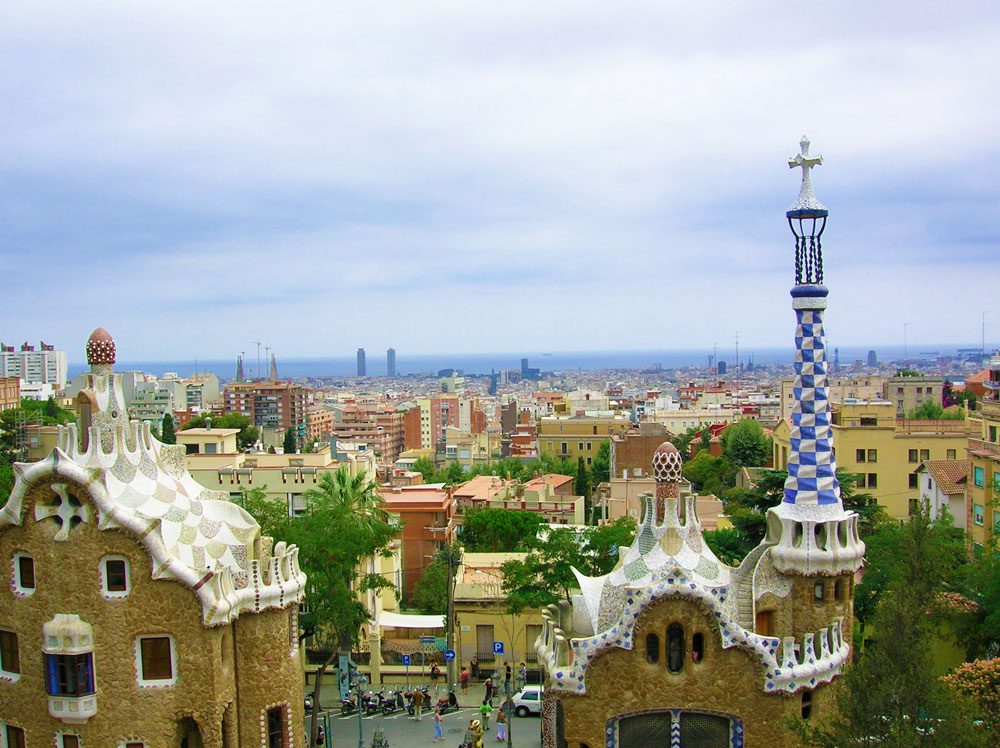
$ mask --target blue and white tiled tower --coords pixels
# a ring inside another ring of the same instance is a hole
[[[809,574],[833,574],[860,566],[865,547],[857,535],[857,515],[843,509],[836,471],[827,387],[827,364],[823,318],[829,290],[823,285],[823,261],[821,240],[828,215],[827,209],[816,199],[811,182],[811,169],[822,163],[822,156],[810,156],[808,138],[802,137],[800,154],[789,160],[789,168],[802,168],[802,182],[799,197],[785,215],[795,237],[795,285],[790,293],[797,320],[794,393],[788,471],[782,504],[768,513],[768,541],[773,543],[772,556],[778,569]]]

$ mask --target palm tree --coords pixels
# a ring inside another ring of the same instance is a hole
[[[352,477],[344,466],[335,471],[321,474],[316,488],[310,489],[303,494],[308,506],[314,504],[335,509],[344,509],[351,513],[362,526],[369,526],[373,523],[386,524],[390,522],[390,516],[384,507],[384,503],[374,482],[369,479],[367,473],[362,472]]]

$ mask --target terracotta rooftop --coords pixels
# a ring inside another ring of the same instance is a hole
[[[544,475],[534,478],[525,484],[525,488],[530,488],[546,484],[551,485],[556,488],[574,480],[574,476],[569,476],[558,474],[544,474]]]
[[[917,471],[924,467],[931,474],[941,491],[946,495],[961,493],[969,471],[970,461],[966,460],[930,460],[922,462]]]

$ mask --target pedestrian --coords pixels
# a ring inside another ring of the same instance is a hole
[[[502,741],[506,740],[507,718],[505,712],[505,705],[499,709],[497,719],[496,717],[497,727],[496,741]]]
[[[504,683],[505,693],[508,694],[510,693],[510,685],[512,674],[512,668],[510,663],[507,663],[505,667]]]
[[[461,688],[463,695],[467,695],[468,691],[469,681],[469,673],[467,669],[463,669],[459,675]]]
[[[415,689],[413,694],[414,712],[414,717],[417,721],[421,721],[422,709],[425,698],[423,691],[419,688]]]
[[[430,675],[431,680],[435,695],[437,695],[438,691],[438,684],[437,682],[440,676],[440,670],[437,663],[433,663],[431,668]]]
[[[527,677],[527,668],[525,663],[521,661],[520,665],[518,679],[519,684],[519,688],[522,689],[526,685]]]
[[[435,710],[434,717],[434,733],[433,742],[439,742],[444,740],[443,729],[443,719],[440,707],[439,708]]]
[[[481,721],[483,732],[488,731],[489,727],[489,719],[493,709],[491,703],[483,703],[480,708]]]
[[[491,677],[487,677],[485,684],[485,695],[483,700],[483,704],[489,703],[492,704],[493,692],[493,682]]]
[[[479,677],[479,663],[477,655],[473,655],[470,662],[471,674],[472,679],[478,681]]]

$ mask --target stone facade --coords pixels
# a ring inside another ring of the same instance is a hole
[[[223,497],[196,486],[183,469],[182,449],[162,445],[128,419],[115,394],[115,375],[98,369],[113,352],[106,343],[95,352],[94,392],[87,394],[92,407],[88,449],[78,428],[63,431],[58,449],[40,463],[16,466],[17,485],[0,512],[0,558],[8,581],[0,595],[0,630],[16,637],[17,673],[0,672],[0,722],[24,729],[27,746],[63,746],[62,735],[78,736],[81,745],[210,748],[303,747],[303,689],[297,639],[296,611],[305,580],[298,568],[295,550],[260,536],[255,521]],[[93,464],[96,459],[108,462],[106,469]]]

